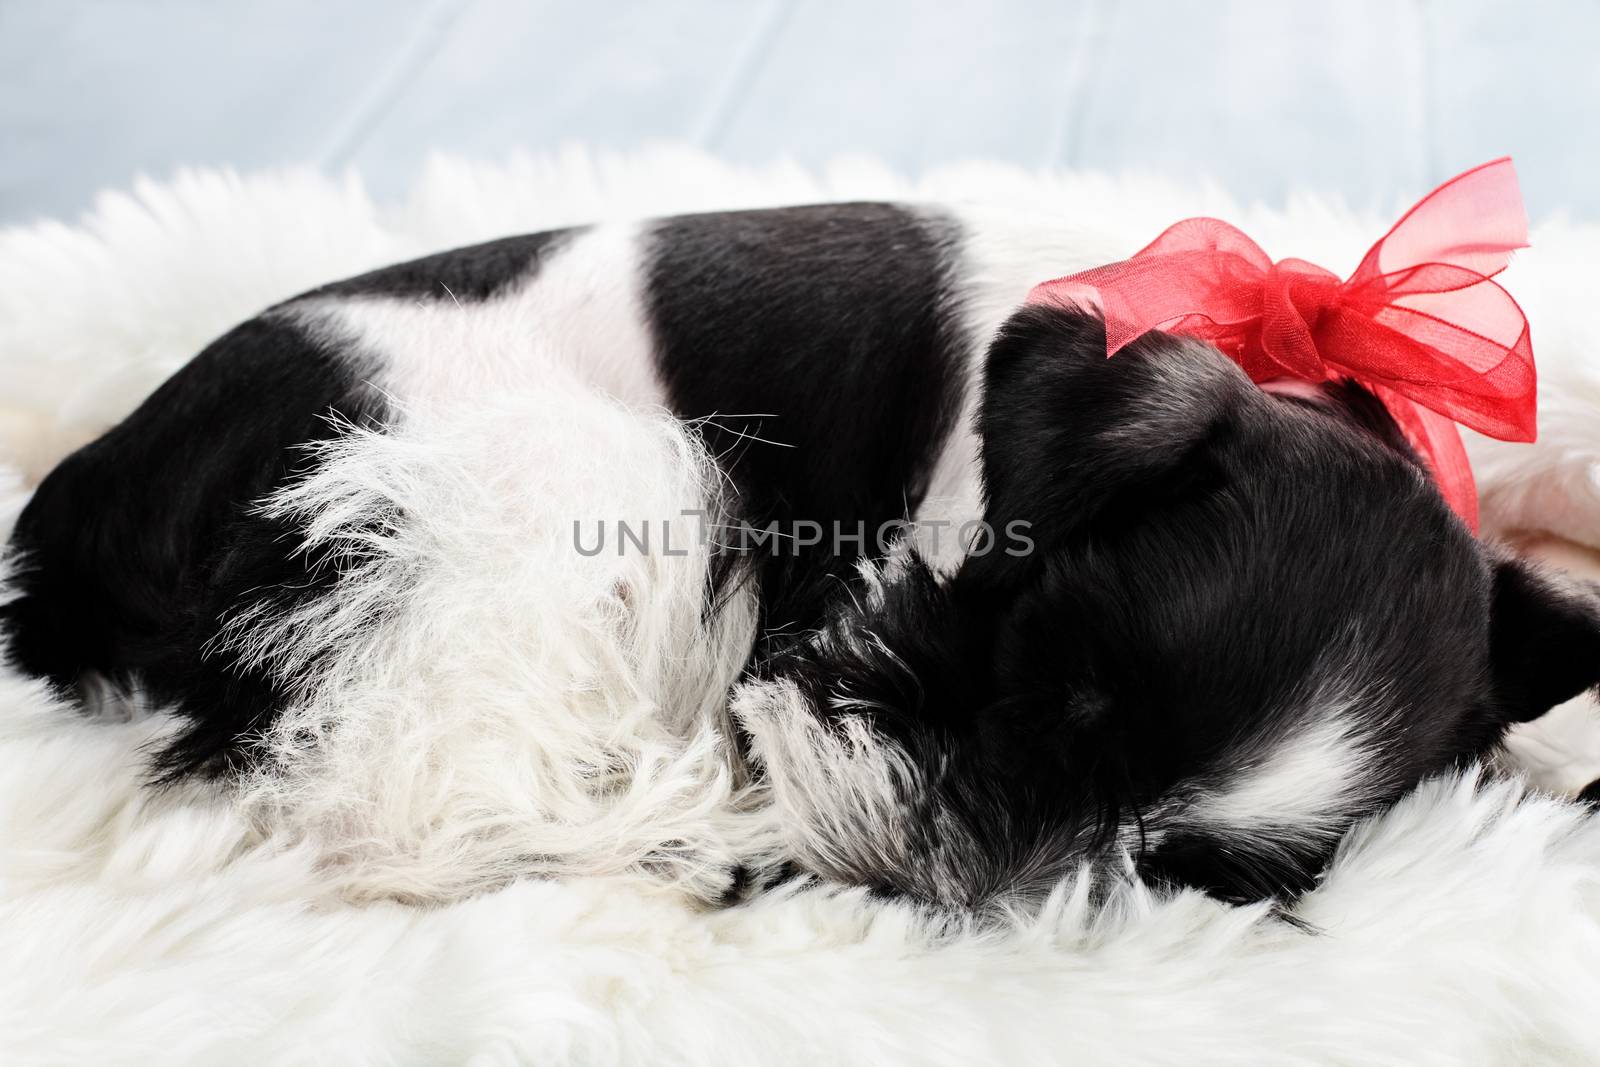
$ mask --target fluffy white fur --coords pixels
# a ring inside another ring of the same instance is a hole
[[[208,800],[153,799],[135,783],[134,752],[161,729],[159,722],[81,723],[14,678],[0,688],[8,712],[0,724],[0,1054],[7,1063],[852,1063],[1420,1063],[1591,1062],[1600,1051],[1595,959],[1600,952],[1600,828],[1569,805],[1506,785],[1434,782],[1352,838],[1327,882],[1300,909],[1321,936],[1190,894],[1164,900],[1130,889],[1096,912],[1082,887],[1064,886],[1043,911],[992,930],[938,929],[903,907],[871,902],[853,891],[771,897],[732,911],[699,912],[634,880],[527,881],[438,910],[383,903],[359,908],[330,903],[310,849],[254,841],[234,808]]]
[[[315,535],[361,556],[349,594],[406,604],[404,619],[372,627],[327,614],[295,620],[288,649],[333,645],[379,678],[356,693],[339,672],[307,692],[272,739],[292,776],[248,782],[241,803],[198,792],[152,794],[138,786],[140,751],[170,727],[159,715],[95,722],[58,707],[38,685],[0,673],[0,1056],[7,1062],[1083,1062],[1491,1062],[1599,1058],[1600,830],[1569,803],[1474,779],[1434,782],[1350,838],[1329,877],[1297,910],[1323,937],[1188,893],[1162,900],[1133,887],[1092,908],[1086,880],[1061,887],[1044,910],[988,929],[948,928],[853,892],[788,893],[722,912],[695,905],[724,885],[731,862],[765,855],[773,836],[759,795],[717,748],[715,693],[737,665],[693,669],[680,607],[699,595],[698,558],[571,554],[573,514],[664,515],[717,494],[704,458],[676,426],[553,387],[549,398],[484,400],[478,391],[410,410],[396,436],[350,435],[316,479],[277,503],[322,515]],[[1177,216],[1212,212],[1240,222],[1271,250],[1348,267],[1385,222],[1304,198],[1283,212],[1238,208],[1217,191],[975,166],[936,173],[913,186],[865,163],[817,177],[786,167],[754,174],[672,151],[641,159],[567,157],[497,166],[438,160],[404,206],[380,211],[353,180],[198,173],[106,198],[80,228],[47,225],[0,233],[0,461],[35,479],[69,447],[99,432],[223,328],[311,284],[451,244],[595,218],[842,197],[983,198],[1017,217],[1098,219],[1084,246],[1129,252]],[[1545,388],[1540,446],[1473,445],[1491,529],[1541,529],[1600,546],[1600,385],[1585,287],[1600,233],[1553,222],[1507,280],[1532,315]],[[385,896],[450,897],[487,888],[533,853],[563,879],[522,881],[433,910],[366,899]],[[574,433],[607,442],[607,478],[539,460]],[[1044,246],[978,250],[986,261],[1083,266]],[[517,576],[550,573],[559,551],[566,596],[531,597]],[[968,307],[975,327],[1002,314],[1006,278]],[[440,522],[370,523],[423,498]],[[748,605],[737,605],[714,625],[749,626]],[[658,706],[698,708],[688,721],[661,721]],[[493,491],[508,470],[519,474],[518,496]],[[265,648],[247,616],[232,636]]]
[[[666,414],[642,415],[550,373],[535,392],[460,397],[437,407],[407,409],[388,433],[353,430],[328,447],[315,474],[274,500],[268,510],[302,515],[310,549],[331,548],[343,559],[339,592],[293,612],[244,613],[231,621],[227,638],[292,677],[310,673],[316,679],[265,740],[272,761],[244,784],[243,803],[262,832],[315,841],[347,896],[452,899],[530,872],[597,875],[642,868],[705,899],[722,896],[737,863],[759,864],[770,849],[766,807],[726,749],[725,695],[740,669],[754,623],[753,604],[745,594],[702,622],[707,554],[619,551],[615,525],[715,508],[720,485],[697,440]],[[596,519],[608,523],[604,550],[589,556],[574,549],[579,519],[592,545]]]

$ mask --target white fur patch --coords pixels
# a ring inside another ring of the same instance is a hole
[[[615,223],[577,234],[545,256],[540,268],[525,282],[485,300],[457,301],[447,290],[424,300],[408,301],[385,296],[315,298],[296,304],[288,313],[311,326],[354,341],[357,350],[377,358],[372,384],[403,402],[414,397],[438,404],[455,397],[540,392],[554,373],[588,384],[625,403],[639,407],[664,407],[665,396],[655,374],[653,349],[640,297],[640,225]]]
[[[906,821],[905,799],[922,795],[927,786],[897,747],[878,740],[862,715],[837,715],[833,726],[825,725],[792,681],[743,684],[735,693],[733,717],[750,734],[752,755],[764,768],[787,846],[813,870],[845,880],[864,871],[898,869],[905,864]]]
[[[336,591],[286,616],[243,614],[232,622],[227,640],[292,679],[316,659],[313,679],[264,742],[271,762],[242,786],[244,808],[264,833],[312,842],[334,865],[342,890],[350,896],[447,900],[527,874],[605,874],[643,868],[697,896],[717,897],[739,863],[761,864],[769,851],[759,787],[746,780],[729,746],[724,697],[750,646],[752,601],[741,595],[711,622],[702,622],[707,554],[620,551],[614,527],[713,506],[718,487],[708,457],[674,419],[638,414],[550,373],[538,393],[412,407],[389,433],[353,431],[326,447],[315,473],[279,496],[271,508],[307,521],[309,542],[338,550],[346,570]],[[598,555],[578,551],[576,524],[590,547],[600,519],[613,531]]]
[[[1216,787],[1204,790],[1186,805],[1180,818],[1184,825],[1217,831],[1223,838],[1237,833],[1248,841],[1281,837],[1293,839],[1338,836],[1368,797],[1365,785],[1378,755],[1362,744],[1352,720],[1334,707],[1324,717],[1298,725],[1264,753],[1254,757]]]
[[[839,882],[889,887],[922,901],[978,907],[1015,890],[1017,900],[1037,886],[1033,876],[1045,867],[1037,842],[1019,841],[996,863],[994,842],[976,840],[967,822],[946,807],[926,773],[897,745],[877,737],[859,705],[842,695],[819,714],[791,681],[740,685],[733,703],[734,718],[750,734],[752,755],[764,770],[786,854],[811,871]],[[1051,868],[1058,879],[1064,871],[1059,866]]]
[[[1365,659],[1358,629],[1346,632],[1348,644],[1327,650],[1308,675],[1303,692],[1286,697],[1288,716],[1265,738],[1237,737],[1223,763],[1195,781],[1180,784],[1149,821],[1159,835],[1171,830],[1198,831],[1259,848],[1328,843],[1342,835],[1358,815],[1365,814],[1388,785],[1382,745],[1388,742],[1386,724],[1397,712],[1385,704],[1382,684],[1358,681],[1357,666]]]

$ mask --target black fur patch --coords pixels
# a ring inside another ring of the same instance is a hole
[[[536,273],[543,261],[570,241],[580,230],[566,229],[504,238],[422,257],[321,286],[298,298],[337,296],[385,296],[399,298],[434,298],[466,302],[488,299]]]
[[[161,759],[166,773],[225,770],[243,736],[266,727],[282,696],[273,680],[203,650],[224,615],[264,595],[315,596],[333,579],[294,551],[298,533],[254,514],[252,504],[293,478],[306,461],[303,446],[337,432],[330,419],[381,420],[385,407],[339,345],[317,339],[281,317],[262,317],[236,328],[214,342],[106,435],[70,456],[45,479],[20,517],[12,542],[21,555],[20,598],[2,610],[16,664],[69,690],[90,671],[174,703],[193,722]]]
[[[1593,781],[1581,791],[1578,800],[1594,808],[1600,809],[1600,780]]]
[[[1591,583],[1564,583],[1516,560],[1506,559],[1496,563],[1493,588],[1492,667],[1498,697],[1510,721],[1526,721],[1600,683],[1600,588]]]
[[[760,582],[767,630],[780,633],[813,625],[858,556],[872,553],[871,536],[881,524],[908,516],[922,499],[933,463],[961,402],[961,364],[968,342],[957,325],[951,294],[953,228],[893,205],[860,203],[688,216],[658,222],[648,240],[646,299],[662,376],[675,411],[686,420],[703,420],[704,439],[738,487],[735,518],[754,525],[813,521],[827,528],[822,545],[776,555],[763,548],[749,556]],[[864,525],[870,536],[865,550],[833,554],[833,524],[850,533]]]

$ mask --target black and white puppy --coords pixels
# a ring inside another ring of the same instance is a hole
[[[713,897],[743,870],[788,866],[957,908],[1040,893],[1093,858],[1126,852],[1144,874],[1242,900],[1297,892],[1312,883],[1345,828],[1433,774],[1486,754],[1507,729],[1600,682],[1600,597],[1555,583],[1475,540],[1447,507],[1381,405],[1355,384],[1261,390],[1209,345],[1153,333],[1107,361],[1102,326],[1088,314],[1018,304],[1032,283],[1089,263],[1058,243],[1022,256],[959,211],[849,204],[695,216],[510,238],[372,272],[279,304],[213,342],[120,425],[64,461],[40,486],[14,532],[15,598],[0,611],[14,662],[91,702],[135,696],[171,708],[181,724],[155,759],[159,777],[225,776],[279,817],[312,806],[299,828],[378,865],[369,891],[434,898],[533,871],[678,870]],[[683,785],[628,735],[660,737],[663,766],[681,767],[683,737],[714,737]],[[659,537],[691,511],[713,535],[682,549]],[[638,536],[611,544],[624,517],[658,522],[653,554]],[[650,495],[687,468],[681,492]],[[424,874],[394,857],[427,854]]]

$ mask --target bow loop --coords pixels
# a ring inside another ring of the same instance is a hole
[[[1476,529],[1476,496],[1456,422],[1501,439],[1531,441],[1535,433],[1535,373],[1528,322],[1515,300],[1493,279],[1526,242],[1526,220],[1511,160],[1501,159],[1479,166],[1445,183],[1414,206],[1370,249],[1347,281],[1308,261],[1290,258],[1275,262],[1247,235],[1221,220],[1194,217],[1175,224],[1128,260],[1043,283],[1030,292],[1029,302],[1094,307],[1105,317],[1108,356],[1151,329],[1166,329],[1208,340],[1230,356],[1257,382],[1286,375],[1314,382],[1348,378],[1368,387],[1382,400],[1432,472],[1449,504]]]
[[[1285,375],[1313,381],[1324,381],[1329,375],[1329,369],[1316,341],[1316,334],[1327,312],[1338,306],[1340,297],[1340,282],[1337,276],[1303,260],[1287,259],[1273,265],[1268,273],[1257,346],[1246,345],[1246,359],[1241,361],[1254,380]],[[1258,372],[1257,358],[1267,361]]]
[[[1354,283],[1422,264],[1439,264],[1463,268],[1479,276],[1492,277],[1508,266],[1513,252],[1527,246],[1527,221],[1517,177],[1510,158],[1502,158],[1477,166],[1451,179],[1413,206],[1369,250],[1350,279]]]

